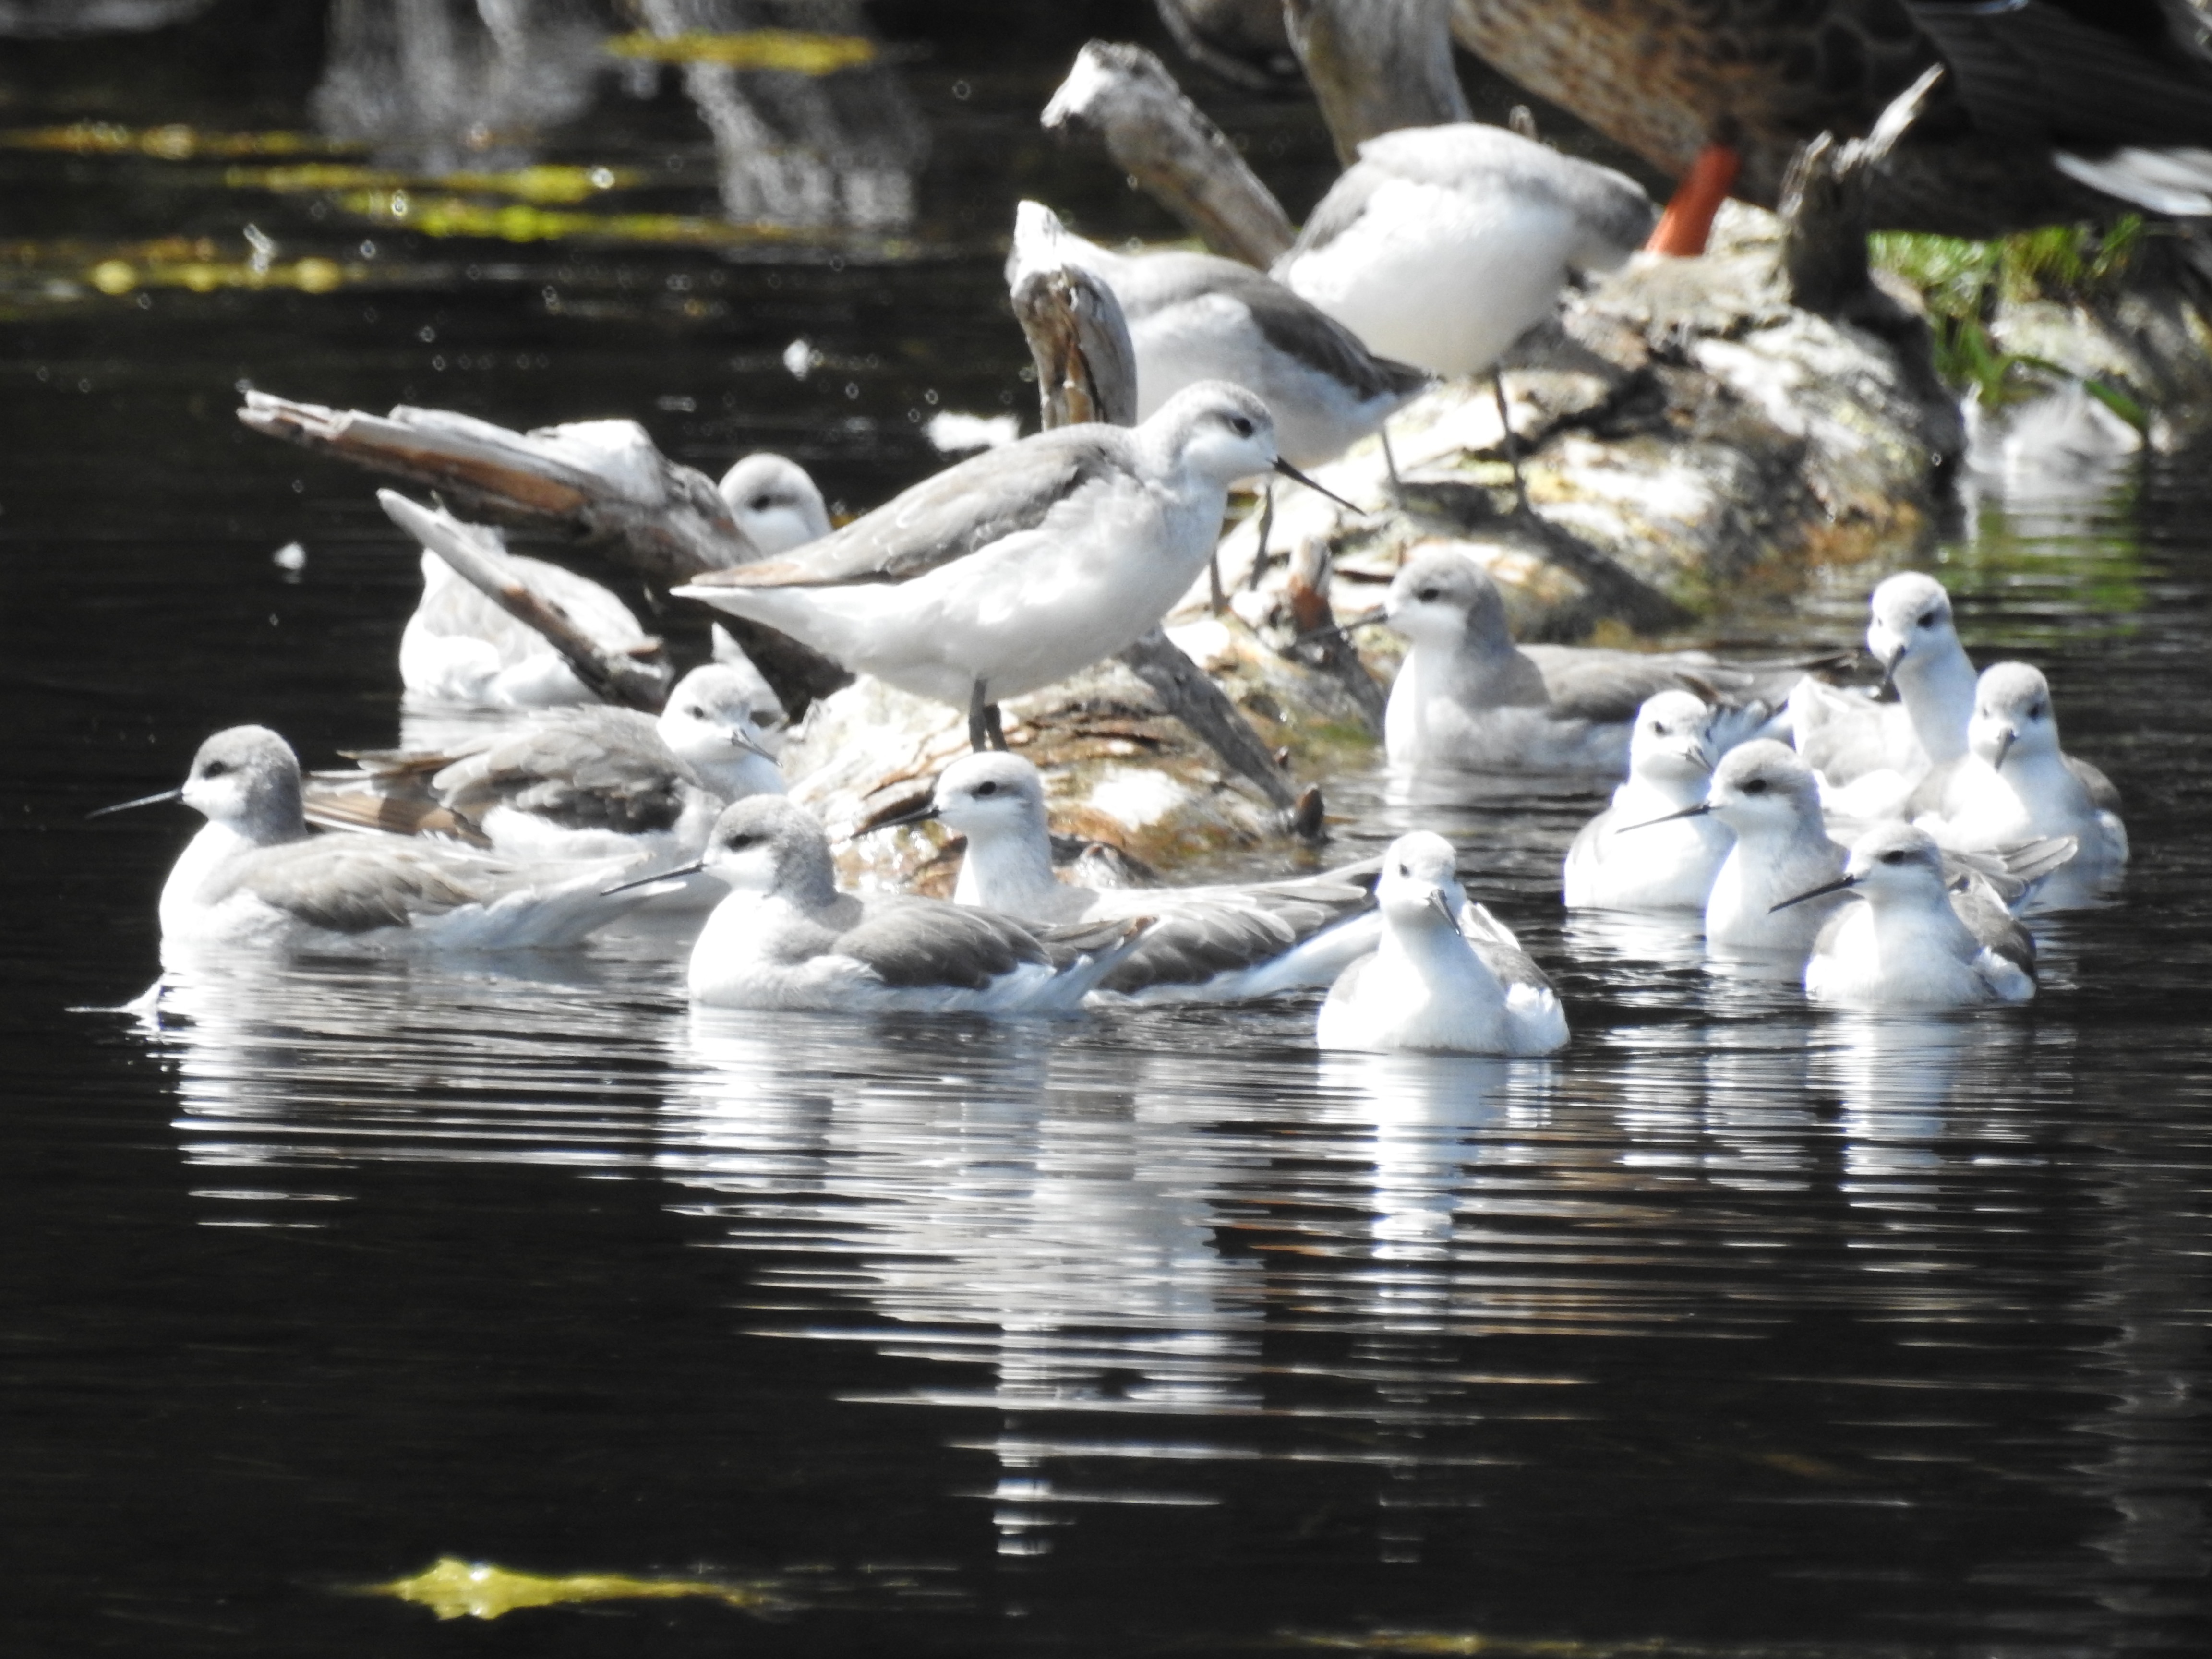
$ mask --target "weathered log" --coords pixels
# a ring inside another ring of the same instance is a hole
[[[584,422],[520,433],[454,412],[398,406],[381,417],[249,392],[238,416],[250,428],[436,490],[462,510],[503,523],[550,529],[604,539],[616,556],[650,579],[671,583],[758,557],[711,479],[660,454],[641,427],[625,420]]]
[[[1331,596],[1333,559],[1327,538],[1317,534],[1302,538],[1290,556],[1284,588],[1297,640],[1302,642],[1296,647],[1346,690],[1375,736],[1382,736],[1389,693],[1368,671],[1345,629],[1337,624]]]
[[[1449,0],[1284,0],[1288,33],[1332,135],[1340,160],[1347,167],[1357,160],[1358,143],[1388,131],[1470,120],[1470,111],[1452,63]]]
[[[398,526],[513,617],[541,635],[562,655],[586,686],[607,702],[657,714],[664,705],[673,678],[665,664],[605,648],[578,627],[557,604],[535,592],[508,559],[495,532],[461,522],[445,511],[425,507],[392,489],[377,491],[379,503]]]
[[[1832,133],[1820,133],[1796,151],[1784,176],[1779,211],[1783,225],[1783,263],[1793,304],[1816,314],[1853,320],[1875,293],[1867,253],[1869,183],[1925,108],[1946,70],[1934,65],[1887,106],[1867,138],[1838,141]]]
[[[1156,627],[1121,654],[1121,660],[1141,678],[1166,708],[1211,746],[1232,769],[1257,786],[1274,806],[1286,814],[1296,814],[1300,798],[1261,738],[1236,705],[1188,654],[1174,644],[1162,629]]]
[[[1110,157],[1216,252],[1264,269],[1291,246],[1294,236],[1287,215],[1217,126],[1184,95],[1155,54],[1136,46],[1091,41],[1082,49],[1067,78],[1050,99],[1040,119],[1046,130],[1060,134],[1087,130],[1103,137]]]
[[[1281,0],[1156,0],[1156,9],[1180,51],[1209,71],[1233,85],[1263,94],[1297,90],[1301,71],[1286,35]]]
[[[1026,272],[1014,283],[1012,307],[1027,339],[1036,372],[1042,425],[1047,428],[1089,422],[1128,426],[1136,419],[1136,376],[1132,344],[1120,305],[1109,288],[1092,274],[1071,265]]]

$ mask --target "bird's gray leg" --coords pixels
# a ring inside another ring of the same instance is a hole
[[[1386,424],[1378,428],[1378,434],[1390,484],[1393,506],[1402,512],[1405,505],[1402,484],[1395,460]]]
[[[1494,397],[1503,430],[1503,443],[1511,471],[1518,510],[1526,514],[1530,509],[1520,458],[1518,439],[1511,426],[1500,368],[1493,366],[1492,375]]]
[[[1263,502],[1255,551],[1248,578],[1248,591],[1257,592],[1263,576],[1267,553],[1267,546],[1274,514],[1274,501],[1272,479],[1263,485]]]
[[[1004,732],[1002,713],[1000,706],[994,702],[986,703],[983,713],[987,733],[992,747],[1000,751],[1006,751],[1010,747]]]
[[[985,681],[978,679],[973,682],[969,714],[969,732],[972,752],[983,752],[989,747],[988,738],[988,715],[989,708]]]

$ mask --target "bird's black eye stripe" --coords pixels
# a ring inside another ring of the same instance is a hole
[[[688,718],[706,719],[706,711],[701,707],[693,705],[686,708],[683,712]]]
[[[1416,596],[1419,600],[1425,603],[1434,602],[1441,597],[1440,590],[1433,586],[1418,590]]]
[[[1931,628],[1936,625],[1938,620],[1938,613],[1932,610],[1921,615],[1917,620],[1917,625],[1922,628]]]
[[[761,837],[749,832],[738,832],[728,837],[724,844],[731,850],[740,850],[756,843]]]
[[[228,773],[231,769],[228,763],[219,760],[210,760],[202,769],[202,777],[211,778],[220,776]]]
[[[987,796],[994,795],[999,789],[995,781],[987,781],[977,785],[974,793],[979,796]]]
[[[1227,422],[1234,433],[1240,437],[1249,437],[1255,429],[1251,420],[1243,416],[1231,416]]]
[[[1764,779],[1755,778],[1747,781],[1743,786],[1743,792],[1749,794],[1763,794],[1768,788],[1767,781]]]
[[[1881,861],[1888,865],[1898,865],[1905,861],[1906,855],[1902,850],[1893,850],[1881,854]]]
[[[756,512],[766,512],[775,505],[775,498],[770,495],[763,494],[751,498],[748,503],[750,509]]]

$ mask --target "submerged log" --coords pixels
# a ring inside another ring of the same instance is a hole
[[[378,502],[398,526],[514,618],[541,635],[569,665],[583,684],[606,702],[656,714],[663,708],[674,678],[653,641],[651,658],[606,649],[579,627],[558,604],[532,591],[524,574],[513,566],[495,532],[461,522],[445,511],[425,507],[396,491],[378,490]]]
[[[493,520],[603,539],[615,556],[647,578],[669,584],[758,557],[711,479],[660,454],[641,427],[629,420],[577,422],[521,433],[451,411],[398,406],[383,417],[249,392],[238,418],[252,429],[438,491],[462,511]]]
[[[1295,236],[1286,214],[1218,127],[1184,95],[1158,58],[1140,46],[1093,41],[1083,47],[1067,78],[1054,94],[1040,118],[1044,129],[1060,135],[1084,130],[1101,136],[1113,161],[1195,233],[1213,252],[1264,269],[1290,246]]]

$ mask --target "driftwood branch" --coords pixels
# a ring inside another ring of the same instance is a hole
[[[711,479],[660,455],[641,428],[630,422],[595,422],[520,433],[450,411],[398,407],[382,416],[249,392],[238,416],[250,428],[439,492],[463,510],[500,522],[586,535],[605,541],[614,555],[649,579],[672,583],[757,557]]]
[[[1200,736],[1235,771],[1256,785],[1276,808],[1291,813],[1300,798],[1243,714],[1188,654],[1170,641],[1163,629],[1155,628],[1121,653],[1121,659],[1141,678],[1169,711]]]
[[[1451,59],[1450,0],[1284,0],[1288,34],[1332,135],[1340,162],[1348,167],[1356,161],[1358,143],[1388,131],[1470,120],[1470,112]]]
[[[508,559],[495,532],[462,522],[444,511],[425,507],[393,490],[378,490],[378,501],[394,523],[517,620],[540,634],[567,660],[583,684],[605,702],[657,714],[665,702],[672,677],[665,665],[603,647],[578,627],[559,605],[535,592]]]
[[[1056,133],[1087,131],[1102,137],[1110,157],[1216,252],[1264,269],[1291,246],[1294,234],[1285,211],[1215,125],[1183,94],[1157,56],[1139,46],[1092,41],[1081,49],[1074,66],[1042,113],[1042,125]]]
[[[1867,247],[1869,185],[1899,140],[1918,118],[1945,73],[1941,64],[1930,68],[1886,108],[1867,138],[1838,141],[1831,132],[1820,134],[1799,149],[1785,173],[1779,205],[1784,228],[1783,259],[1794,304],[1816,314],[1854,319],[1873,290]]]
[[[1382,735],[1389,694],[1368,671],[1345,630],[1337,625],[1331,597],[1333,563],[1327,538],[1314,534],[1303,538],[1291,554],[1285,590],[1296,637],[1309,643],[1301,647],[1313,663],[1346,690],[1373,733]]]
[[[1012,289],[1012,308],[1028,341],[1036,372],[1043,427],[1050,428],[1091,422],[1124,426],[1135,424],[1137,404],[1134,355],[1124,317],[1111,289],[1089,272],[1070,265],[1025,273]]]

